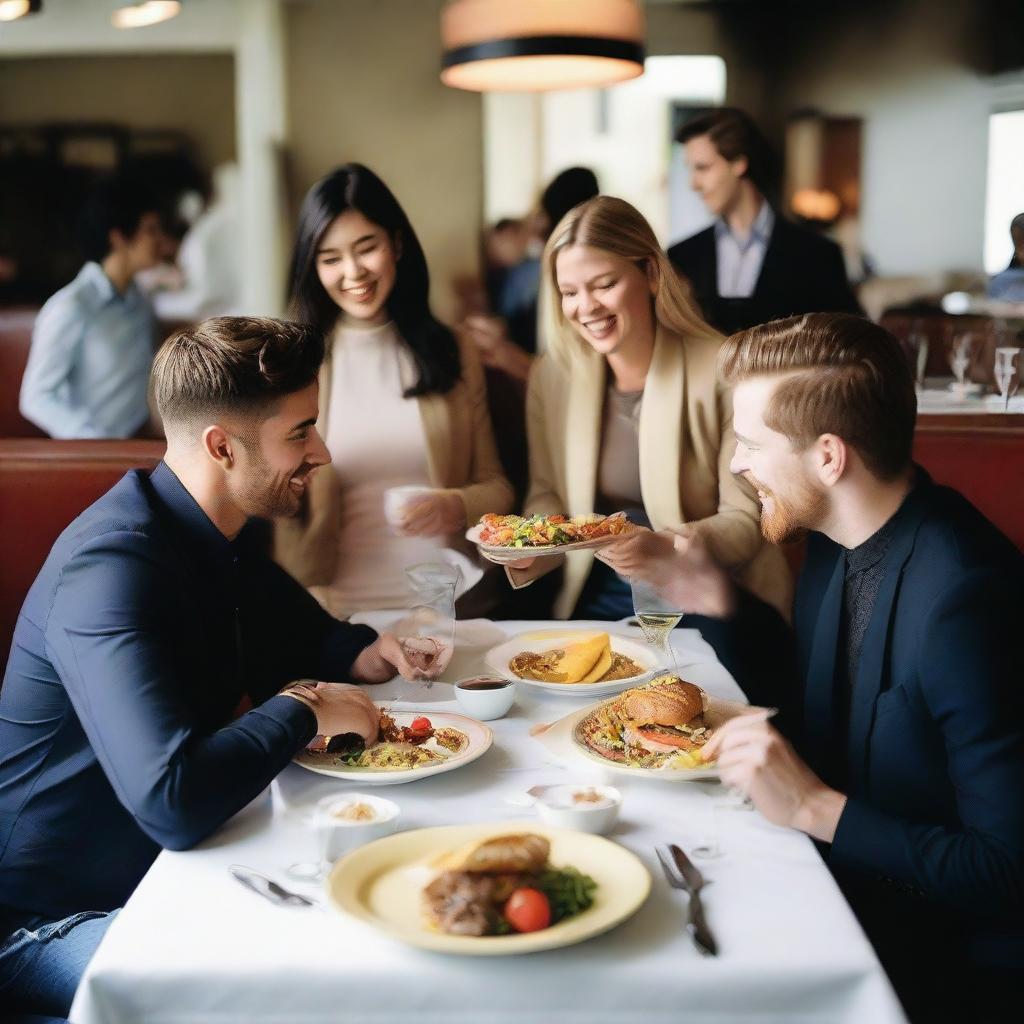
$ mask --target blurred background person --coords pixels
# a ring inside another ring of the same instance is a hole
[[[156,196],[136,181],[123,177],[112,177],[98,184],[85,204],[80,220],[81,242],[87,261],[73,280],[46,301],[34,324],[31,347],[20,393],[21,414],[54,438],[128,438],[147,428],[151,417],[147,400],[149,373],[154,354],[155,323],[152,305],[134,281],[135,275],[159,263],[163,238]]]
[[[474,311],[463,317],[459,326],[476,347],[486,372],[489,408],[494,426],[500,459],[520,504],[526,493],[529,472],[526,445],[525,409],[526,385],[537,348],[538,304],[541,253],[550,233],[570,209],[600,193],[595,173],[586,167],[571,167],[558,174],[541,193],[537,209],[520,220],[500,220],[484,237],[484,255],[489,311]],[[511,604],[508,609],[511,617],[517,617]]]
[[[848,282],[843,255],[837,245],[811,230],[795,225],[781,216],[769,200],[775,189],[778,165],[770,146],[751,118],[741,110],[722,107],[692,118],[677,132],[676,140],[684,146],[693,187],[717,221],[711,226],[669,247],[668,256],[689,281],[706,320],[726,334],[788,315],[816,311],[862,313]]]
[[[530,381],[527,410],[530,456],[530,486],[525,509],[527,514],[631,511],[631,517],[655,528],[697,532],[752,590],[787,614],[791,592],[789,571],[779,549],[762,541],[756,498],[749,486],[728,471],[734,447],[731,396],[718,381],[716,365],[721,339],[688,303],[684,289],[645,218],[623,199],[600,196],[573,209],[554,230],[543,256],[545,303],[550,322],[546,324],[546,353],[536,363]],[[568,554],[554,613],[560,618],[619,619],[633,614],[630,585],[586,550]],[[514,586],[522,586],[559,565],[560,559],[546,558],[520,560],[508,572]]]
[[[241,308],[241,256],[240,185],[238,166],[232,162],[218,166],[213,173],[213,192],[209,203],[194,217],[177,250],[175,265],[178,272],[174,278],[161,277],[151,299],[160,320],[171,322],[196,322],[209,317],[236,314]],[[182,206],[201,198],[192,191],[183,197]]]
[[[279,525],[275,537],[275,557],[334,613],[406,606],[409,593],[403,569],[421,562],[444,560],[446,549],[469,554],[462,532],[485,512],[508,512],[514,496],[499,463],[488,413],[484,379],[474,347],[437,320],[430,311],[428,267],[416,233],[394,195],[372,171],[354,162],[338,168],[310,189],[302,206],[291,270],[291,315],[328,336],[328,352],[320,377],[320,431],[332,456],[331,469],[312,480],[302,517]],[[419,488],[392,517],[395,533],[385,523],[385,494],[398,486]]]
[[[484,248],[489,261],[488,288],[494,316],[470,316],[463,322],[477,346],[484,366],[500,370],[514,378],[526,381],[532,359],[523,357],[537,352],[538,299],[540,276],[540,252],[554,228],[573,207],[599,194],[599,183],[593,171],[584,167],[571,167],[558,174],[546,187],[539,200],[539,210],[520,224],[519,237],[513,236],[509,221],[499,222],[489,234]],[[522,244],[522,256],[513,265],[502,265],[514,253],[516,244]]]
[[[987,296],[992,299],[1009,302],[1024,302],[1024,212],[1014,217],[1010,226],[1010,234],[1014,249],[1014,253],[1006,269],[995,275],[988,281]]]

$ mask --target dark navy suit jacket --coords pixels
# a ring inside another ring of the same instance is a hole
[[[787,316],[814,312],[843,312],[861,315],[862,311],[849,285],[841,251],[835,243],[808,229],[790,222],[777,214],[753,295],[744,299],[722,298],[718,292],[717,249],[714,225],[668,248],[669,259],[688,278],[705,319],[726,335],[758,324]]]
[[[295,581],[265,557],[249,550],[244,535],[228,543],[165,463],[150,474],[133,470],[61,534],[23,603],[0,696],[0,908],[56,916],[121,906],[162,847],[182,850],[197,843],[258,795],[316,731],[315,715],[300,702],[274,694],[298,677],[342,681],[359,651],[376,637],[372,629],[334,621]],[[255,708],[232,721],[233,711],[247,694]]]
[[[721,645],[721,655],[754,703],[786,705],[785,728],[811,766],[828,782],[841,764],[841,788],[849,797],[826,857],[841,879],[856,879],[851,888],[882,928],[899,916],[906,922],[941,921],[947,935],[955,934],[978,962],[1004,967],[1020,962],[1024,947],[1024,652],[1024,560],[1011,543],[958,493],[933,484],[924,472],[896,516],[894,535],[850,696],[844,692],[840,625],[844,578],[844,549],[819,534],[811,534],[795,600],[793,633],[767,608],[746,595],[728,630],[739,630],[744,644]]]

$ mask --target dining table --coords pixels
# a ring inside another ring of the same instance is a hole
[[[511,712],[492,723],[493,743],[481,757],[457,769],[403,784],[368,788],[289,765],[264,793],[193,850],[161,853],[111,925],[78,989],[69,1019],[75,1024],[194,1024],[198,1022],[412,1024],[629,1024],[756,1022],[880,1024],[905,1021],[901,1006],[869,942],[814,844],[802,833],[774,825],[716,781],[675,781],[622,775],[582,756],[556,756],[530,732],[587,704],[570,693],[551,693],[520,681]],[[651,875],[650,894],[635,913],[610,931],[573,945],[520,955],[467,957],[414,947],[333,905],[322,885],[292,880],[288,865],[316,859],[318,845],[309,810],[327,794],[364,790],[396,802],[401,830],[470,823],[520,824],[535,818],[522,796],[533,785],[610,782],[623,793],[621,814],[608,839],[634,853]],[[458,624],[454,654],[441,679],[429,685],[398,679],[372,688],[373,698],[427,714],[456,710],[452,682],[486,670],[485,653],[508,638],[566,625],[550,622],[469,620]],[[655,849],[670,842],[689,852],[707,881],[701,895],[719,955],[702,955],[686,930],[687,894],[669,886]],[[697,631],[680,628],[671,637],[678,674],[719,698],[745,700],[738,686]],[[278,906],[237,883],[228,870],[238,863],[316,901],[312,906]],[[624,623],[572,623],[573,628],[605,630],[639,641],[637,627]],[[362,619],[386,627],[387,614]]]

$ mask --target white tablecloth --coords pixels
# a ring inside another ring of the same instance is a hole
[[[84,977],[70,1015],[74,1024],[163,1024],[167,1022],[356,1022],[366,1024],[541,1024],[558,1019],[569,1024],[597,1024],[760,1021],[871,1024],[905,1020],[883,971],[827,870],[806,836],[771,826],[756,812],[735,808],[717,785],[656,783],[615,777],[624,794],[623,814],[612,838],[639,855],[653,875],[652,895],[635,916],[608,934],[573,947],[519,957],[454,957],[408,948],[333,910],[276,908],[230,879],[226,866],[237,861],[288,883],[283,869],[292,862],[316,858],[316,838],[302,820],[314,799],[343,785],[291,765],[265,794],[194,851],[162,853],[111,927]],[[540,782],[588,778],[587,768],[546,762],[546,751],[527,734],[531,723],[553,720],[580,706],[580,702],[519,687],[516,707],[494,726],[494,747],[471,766],[406,785],[375,790],[400,803],[402,827],[516,819],[530,813],[506,803],[504,798]],[[705,893],[707,917],[722,950],[718,958],[700,957],[683,928],[686,896],[669,888],[656,862],[654,845],[674,841],[689,847],[709,833],[718,839],[721,855],[697,862],[711,883]],[[736,698],[740,691],[694,631],[677,630],[674,641],[685,676],[719,696]],[[494,623],[460,623],[459,648],[445,678],[453,679],[479,669],[483,650],[504,637]],[[416,695],[415,705],[454,710],[449,685],[442,682]],[[410,684],[397,681],[375,689],[383,698],[406,694]],[[540,623],[502,623],[507,634],[538,627]]]

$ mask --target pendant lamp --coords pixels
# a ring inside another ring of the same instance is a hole
[[[644,56],[644,18],[637,0],[449,0],[441,13],[442,61],[441,80],[449,86],[474,91],[537,91],[606,86],[642,75]]]
[[[127,3],[115,9],[111,15],[111,22],[114,27],[120,29],[128,29],[152,26],[179,15],[182,6],[180,0],[141,0],[141,2]]]
[[[13,21],[30,14],[40,12],[42,5],[42,0],[0,0],[0,22],[7,21]]]

